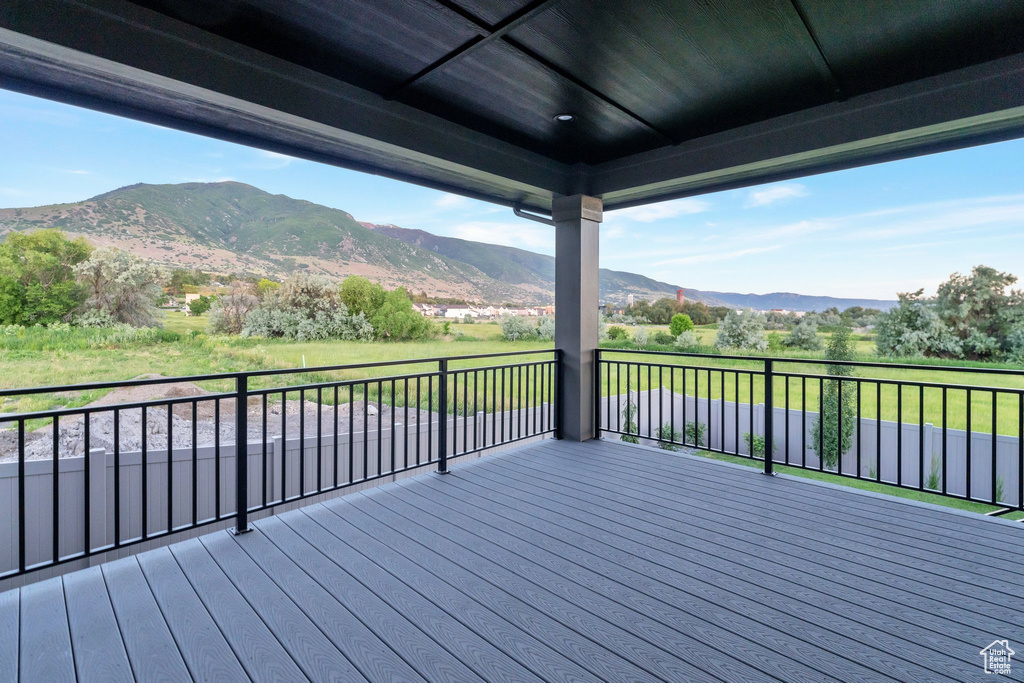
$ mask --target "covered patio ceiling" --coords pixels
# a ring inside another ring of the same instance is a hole
[[[0,86],[151,122],[493,201],[547,211],[556,195],[583,194],[599,197],[611,209],[1005,139],[1024,135],[1024,3],[981,0],[688,0],[322,0],[9,0],[0,5]]]

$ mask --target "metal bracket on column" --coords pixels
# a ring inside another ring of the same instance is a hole
[[[530,220],[550,226],[555,227],[555,221],[551,218],[526,212],[517,205],[513,205],[513,213],[518,217]]]

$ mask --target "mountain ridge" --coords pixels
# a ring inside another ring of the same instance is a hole
[[[348,212],[273,193],[243,183],[228,181],[216,183],[132,184],[78,202],[32,207],[0,209],[0,237],[14,230],[56,228],[84,237],[97,246],[114,245],[166,265],[282,278],[293,272],[320,273],[336,279],[354,274],[366,276],[390,287],[401,286],[431,295],[497,303],[507,301],[537,305],[553,301],[555,266],[553,257],[517,248],[437,235],[421,230],[359,222]],[[895,301],[824,297],[789,293],[743,294],[684,288],[687,298],[714,305],[763,309],[819,310],[855,306],[889,308]],[[674,297],[679,286],[638,274],[602,268],[599,275],[601,301],[623,305],[631,293],[635,299]]]

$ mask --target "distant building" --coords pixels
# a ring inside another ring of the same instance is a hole
[[[627,297],[627,306],[631,306],[634,305],[634,295],[630,293]]]
[[[685,299],[684,290],[685,289],[677,289],[676,296],[677,303],[683,303]]]

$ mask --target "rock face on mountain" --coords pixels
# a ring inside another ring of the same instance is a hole
[[[345,211],[269,193],[239,182],[160,185],[139,184],[120,188],[77,203],[0,210],[0,237],[11,231],[56,227],[98,245],[115,245],[166,266],[196,268],[217,272],[258,274],[280,279],[298,271],[322,274],[337,279],[353,274],[365,276],[390,288],[398,286],[440,297],[453,297],[492,303],[548,304],[553,301],[555,266],[552,257],[514,248],[440,236],[396,226],[360,223]],[[814,297],[794,294],[746,295],[687,289],[686,297],[712,305],[807,310],[854,306],[888,308],[892,302]],[[620,305],[631,293],[637,299],[674,297],[678,286],[632,273],[600,269],[600,299]]]

